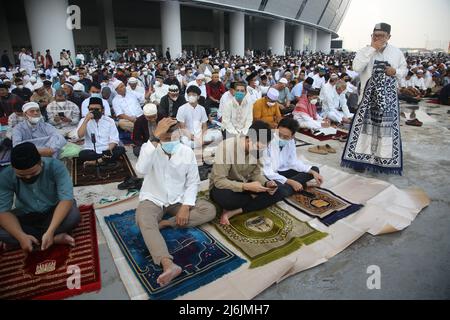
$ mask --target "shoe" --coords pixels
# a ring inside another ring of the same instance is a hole
[[[327,155],[328,153],[328,151],[327,150],[322,148],[319,146],[316,146],[308,148],[308,150],[309,152],[323,155]]]
[[[408,125],[413,126],[420,127],[424,124],[423,123],[417,119],[412,119],[414,120],[408,120],[405,122],[407,126]]]
[[[329,153],[334,153],[332,154],[336,153],[336,150],[333,148],[328,144],[325,144],[327,145],[321,147],[321,148],[325,148],[325,150]]]
[[[141,189],[143,181],[143,179],[142,178],[128,177],[121,183],[117,186],[119,190],[136,189]]]

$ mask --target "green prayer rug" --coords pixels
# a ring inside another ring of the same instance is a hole
[[[303,245],[308,245],[327,236],[328,235],[313,228],[308,224],[299,220],[287,212],[276,205],[270,207],[263,210],[242,214],[235,216],[230,219],[230,225],[222,225],[219,223],[220,219],[221,209],[215,204],[218,213],[216,218],[212,222],[215,227],[223,236],[243,253],[250,260],[250,268],[259,267],[274,261],[288,255],[297,250]],[[201,193],[198,197],[212,202],[207,194]]]

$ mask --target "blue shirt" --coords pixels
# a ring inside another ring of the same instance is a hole
[[[4,169],[0,173],[0,212],[10,212],[13,206],[14,196],[16,196],[15,205],[16,209],[22,213],[41,212],[46,212],[57,205],[61,200],[73,200],[73,189],[72,180],[66,168],[62,162],[56,159],[50,158],[42,158],[42,170],[37,181],[32,184],[27,184],[20,180],[16,175],[14,169],[10,166]]]
[[[303,82],[300,82],[296,84],[291,91],[291,95],[295,98],[301,97],[303,89]]]

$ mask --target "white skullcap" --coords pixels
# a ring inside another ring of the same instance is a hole
[[[85,89],[84,85],[78,82],[74,84],[73,89],[75,91],[84,91]]]
[[[25,82],[29,82],[30,80],[30,76],[29,75],[25,75],[23,78],[23,79]]]
[[[27,102],[29,103],[25,103],[22,107],[22,111],[24,112],[26,112],[30,109],[40,109],[39,104],[35,102]]]
[[[336,79],[337,77],[338,79],[338,75],[334,73],[332,74],[331,74],[330,78]]]
[[[38,82],[33,86],[33,90],[35,91],[43,87],[43,83],[42,82]]]
[[[419,69],[418,71],[417,69],[417,73],[423,73],[423,70]]]
[[[19,72],[27,71],[23,68],[21,68],[20,67]]]
[[[73,90],[73,85],[69,82],[65,82],[63,85],[63,86],[67,86],[72,88]]]
[[[30,78],[29,76],[29,81],[32,82],[36,82],[37,81],[36,77],[32,76]]]
[[[169,88],[169,92],[179,92],[179,87],[176,85],[170,85]]]
[[[186,70],[185,67],[183,67],[179,69],[181,70],[179,71],[185,71]]]
[[[119,85],[123,84],[123,82],[117,79],[115,80],[114,80],[112,84],[115,90],[116,88],[117,90],[118,86],[121,86]]]
[[[429,72],[430,71],[434,69],[434,68],[435,67],[431,66],[429,67],[428,68]]]
[[[267,96],[270,100],[274,101],[278,100],[279,95],[279,91],[274,88],[270,88],[267,93]]]
[[[156,105],[152,103],[147,103],[149,104],[144,105],[143,110],[144,115],[147,116],[152,116],[157,114],[157,107]]]
[[[283,84],[288,84],[288,80],[286,78],[282,78],[278,81]]]
[[[79,81],[79,77],[75,75],[72,75],[71,77],[70,75],[68,79],[70,80],[74,80],[72,81],[78,82]]]
[[[204,74],[200,74],[195,78],[198,80],[204,80],[205,79],[205,75]]]
[[[133,84],[138,82],[138,81],[135,77],[131,77],[128,79],[128,83],[132,83]]]

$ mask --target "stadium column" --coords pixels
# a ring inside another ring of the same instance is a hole
[[[114,20],[113,11],[113,5],[112,0],[97,0],[98,6],[100,12],[99,17],[100,17],[99,21],[100,25],[99,27],[101,32],[102,37],[102,49],[106,48],[109,50],[116,50],[116,41]]]
[[[168,47],[170,48],[170,52],[172,59],[180,58],[182,51],[181,28],[180,5],[179,1],[164,1],[160,2],[161,14],[161,25],[162,47],[162,52],[164,55]]]
[[[316,52],[317,50],[317,29],[313,28],[312,31],[312,35],[311,40],[310,49],[312,52]]]
[[[224,12],[219,10],[213,10],[214,22],[214,34],[218,36],[214,36],[214,46],[218,48],[220,49],[218,50],[224,50]]]
[[[59,60],[59,54],[63,49],[70,50],[73,60],[76,54],[75,50],[74,39],[70,22],[73,20],[67,12],[68,6],[68,0],[25,0],[24,3],[30,37],[32,48],[34,52],[40,51],[44,56],[47,49],[50,49],[52,57],[55,62]]]
[[[317,43],[317,47],[318,51],[325,52],[323,53],[329,54],[331,49],[331,33],[325,32],[319,32],[318,34]]]
[[[245,17],[243,12],[231,12],[230,15],[230,54],[233,55],[244,56],[245,44]]]
[[[296,27],[295,25],[294,40],[294,50],[297,50],[301,52],[304,50],[304,37],[305,39],[304,25],[297,25]]]
[[[268,47],[272,47],[272,53],[276,55],[284,55],[285,53],[285,21],[283,20],[272,20],[268,28]]]

